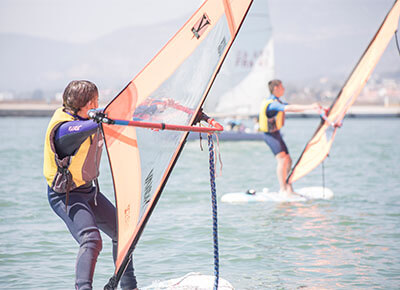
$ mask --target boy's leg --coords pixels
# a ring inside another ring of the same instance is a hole
[[[94,200],[90,202],[95,216],[98,227],[106,234],[112,239],[113,249],[113,258],[115,263],[117,256],[117,230],[116,209],[112,203],[101,193],[98,193],[97,198],[97,207],[94,203]],[[137,286],[137,282],[134,273],[132,258],[121,278],[120,285],[122,289],[135,289]]]

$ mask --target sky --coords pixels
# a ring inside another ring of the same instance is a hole
[[[15,33],[79,43],[90,41],[124,27],[161,23],[172,18],[177,18],[191,14],[201,5],[201,1],[197,0],[147,0],[143,1],[131,0],[67,0],[0,0],[0,33]]]
[[[256,0],[254,1],[268,1],[270,20],[272,25],[275,51],[275,67],[277,77],[295,80],[315,72],[314,76],[325,71],[341,74],[340,80],[344,80],[355,65],[394,2],[393,0]],[[0,35],[15,34],[60,41],[65,44],[85,44],[118,31],[124,28],[162,24],[169,20],[186,19],[202,4],[201,0],[71,0],[0,0]],[[391,57],[386,63],[387,68],[398,54],[393,41],[388,50]],[[171,25],[167,28],[175,30],[163,34],[172,36],[180,27]],[[3,74],[7,76],[8,70],[3,66]],[[8,43],[0,43],[0,46],[6,47]],[[385,54],[380,63],[385,64]]]
[[[178,18],[192,14],[203,2],[199,0],[148,0],[143,1],[127,0],[31,0],[0,0],[0,33],[16,33],[72,42],[83,42],[92,40],[123,27],[160,23],[172,18]],[[286,32],[279,37],[297,37],[289,30],[298,28],[305,27],[321,14],[315,7],[325,6],[324,12],[329,11],[331,16],[337,14],[337,22],[331,24],[340,26],[342,21],[368,25],[368,17],[364,15],[385,14],[394,2],[393,0],[268,0],[271,12],[271,18],[276,32]],[[326,21],[333,19],[327,15]],[[343,33],[343,30],[336,33]]]

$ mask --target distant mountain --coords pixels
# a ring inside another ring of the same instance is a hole
[[[348,77],[358,62],[368,45],[370,38],[368,42],[360,37],[349,35],[340,38],[340,42],[337,37],[324,40],[313,45],[307,45],[275,41],[275,58],[276,76],[294,83],[315,82],[322,77],[326,77],[334,81],[344,82]],[[389,77],[400,74],[400,58],[396,48],[395,42],[392,40],[384,54],[378,63],[374,73],[382,77]]]
[[[38,90],[49,91],[61,91],[71,79],[88,79],[94,81],[102,89],[122,89],[146,64],[162,47],[184,23],[187,19],[176,19],[165,23],[146,26],[130,27],[119,30],[91,42],[80,44],[74,44],[46,39],[14,34],[0,34],[0,91],[9,90],[17,92]],[[276,8],[271,14],[274,36],[275,66],[276,76],[292,83],[310,82],[317,81],[321,77],[327,77],[342,81],[346,79],[357,62],[372,36],[371,31],[353,30],[350,23],[339,22],[335,25],[318,26],[309,21],[309,26],[302,27],[295,30],[292,26],[285,28],[284,24],[274,19],[278,12]],[[383,75],[395,75],[400,73],[400,65],[392,65],[399,62],[399,57],[393,40],[388,50],[378,65],[377,72]],[[299,17],[293,12],[292,18]],[[328,16],[320,15],[321,19]],[[318,19],[318,23],[324,20]]]
[[[170,31],[177,31],[185,20],[175,20],[164,24],[142,27],[131,27],[122,29],[91,42],[83,44],[74,44],[22,35],[8,34],[0,34],[0,90],[29,91],[37,89],[48,90],[62,90],[71,79],[91,79],[103,88],[123,88],[163,46],[173,35]]]
[[[343,83],[347,79],[392,6],[394,1],[390,0],[327,0],[323,1],[307,0],[300,1],[286,0],[269,0],[271,20],[274,32],[276,76],[288,81],[300,83],[311,82],[321,77],[326,77]],[[389,73],[400,72],[400,65],[399,55],[394,40],[392,40],[377,67],[375,72],[383,76]]]

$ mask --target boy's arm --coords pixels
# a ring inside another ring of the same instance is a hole
[[[284,107],[284,111],[287,112],[302,112],[308,110],[314,110],[318,112],[321,108],[321,106],[317,103],[312,103],[314,104],[306,105],[297,105],[295,104],[291,105],[287,105]]]
[[[56,130],[54,139],[56,151],[61,159],[67,156],[73,155],[76,151],[87,138],[96,132],[96,131],[99,126],[100,125],[92,120],[79,120],[77,121],[72,121],[63,123],[60,127]]]

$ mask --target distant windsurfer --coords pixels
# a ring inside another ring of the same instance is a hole
[[[280,193],[288,195],[295,194],[292,185],[287,183],[286,180],[289,172],[291,168],[292,162],[288,149],[281,135],[280,130],[283,127],[285,118],[285,112],[301,112],[307,110],[314,110],[318,112],[321,110],[321,106],[317,103],[306,105],[289,104],[279,99],[284,95],[285,89],[281,81],[281,80],[276,79],[271,81],[267,84],[271,93],[269,97],[265,98],[261,106],[259,117],[259,125],[260,131],[264,132],[264,139],[271,149],[277,160],[277,175],[280,187]]]
[[[75,289],[92,289],[93,277],[97,258],[102,248],[102,240],[99,230],[101,230],[112,239],[114,262],[117,254],[117,231],[116,210],[113,204],[100,192],[97,180],[103,141],[99,126],[96,122],[88,119],[87,111],[98,107],[98,89],[94,83],[87,81],[71,81],[65,89],[63,95],[63,107],[56,110],[49,124],[46,134],[44,149],[44,172],[48,185],[48,198],[50,205],[54,211],[65,223],[73,237],[79,244],[79,250],[76,262]],[[128,265],[124,274],[121,279],[121,289],[138,289],[133,267],[132,260]]]

